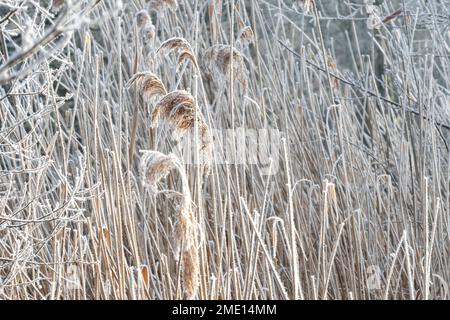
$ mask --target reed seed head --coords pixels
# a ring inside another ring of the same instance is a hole
[[[149,24],[141,30],[142,36],[143,40],[144,38],[144,43],[150,41],[154,39],[156,34],[155,29],[155,27],[151,24]]]
[[[157,151],[149,150],[143,152],[141,159],[140,165],[142,181],[143,185],[149,189],[153,192],[156,192],[157,188],[157,183],[162,179],[167,176],[170,171],[176,167],[176,163],[177,159],[175,155],[171,154],[167,155]]]
[[[150,17],[146,10],[140,10],[136,15],[136,24],[139,29],[141,29],[147,26],[147,25],[151,23]]]
[[[156,105],[152,113],[152,127],[156,127],[160,119],[167,122],[169,124],[174,128],[174,135],[176,139],[178,139],[195,126],[195,121],[198,121],[198,125],[201,142],[201,149],[204,150],[209,147],[210,141],[208,126],[202,115],[198,109],[193,96],[184,90],[176,90],[165,95]]]
[[[242,28],[239,33],[237,42],[241,45],[247,45],[252,42],[254,41],[255,37],[253,30],[250,26],[246,26]]]
[[[178,58],[177,66],[178,68],[182,65],[185,60],[189,60],[196,68],[198,67],[197,62],[194,55],[193,55],[192,51],[185,50],[181,52]]]
[[[182,207],[174,227],[174,236],[175,258],[177,261],[181,250],[181,246],[183,246],[183,252],[191,249],[194,244],[194,240],[196,235],[196,221],[190,206]]]
[[[169,51],[179,49],[192,52],[192,48],[190,44],[186,39],[179,37],[173,37],[163,42],[157,50],[157,53],[161,51]]]
[[[200,269],[198,248],[196,246],[192,246],[191,249],[183,253],[183,287],[186,299],[190,300],[195,299],[198,290],[199,284],[199,273]]]
[[[175,37],[167,40],[163,42],[157,50],[156,53],[163,52],[166,54],[171,51],[176,50],[180,50],[181,52],[178,58],[177,66],[183,63],[184,60],[188,59],[193,63],[196,68],[198,64],[190,44],[186,39],[179,37]]]
[[[136,86],[141,94],[147,101],[156,96],[163,96],[167,94],[166,88],[158,76],[150,72],[139,72],[134,75],[128,82],[126,86],[128,88],[132,86]]]
[[[175,10],[178,6],[177,0],[146,0],[147,5],[149,10],[156,11],[154,12],[160,13],[167,9]]]
[[[203,56],[203,64],[207,73],[213,77],[218,77],[221,79],[226,81],[230,79],[230,69],[232,70],[234,78],[238,80],[246,89],[247,85],[247,70],[245,64],[243,55],[235,48],[228,45],[219,44],[211,47],[206,50]]]

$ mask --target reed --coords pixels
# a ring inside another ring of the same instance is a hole
[[[450,120],[449,1],[381,1],[239,0],[22,1],[10,0],[0,4],[0,299],[339,299],[450,299],[450,229],[449,140]],[[196,162],[184,156],[191,152],[204,161]]]

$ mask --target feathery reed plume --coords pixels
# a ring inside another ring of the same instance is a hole
[[[152,113],[152,127],[156,127],[160,119],[164,120],[174,128],[174,137],[177,139],[181,138],[188,130],[194,128],[196,120],[198,123],[199,133],[201,141],[201,150],[205,150],[209,149],[210,143],[209,129],[203,116],[198,109],[193,96],[184,90],[176,90],[165,95],[156,105]]]
[[[239,31],[238,35],[236,39],[236,46],[241,47],[247,45],[254,40],[254,33],[252,28],[244,22],[239,13],[236,17],[238,19],[237,23],[239,27]],[[239,6],[236,10],[239,12]]]
[[[186,51],[191,51],[192,53],[192,48],[190,44],[186,39],[179,37],[173,37],[163,42],[157,50],[157,53],[161,51],[162,50],[167,50],[169,51],[178,49],[182,49]]]
[[[160,13],[166,9],[170,9],[175,10],[178,6],[177,0],[146,0],[147,6],[149,10],[152,10],[158,13]]]
[[[193,55],[192,51],[189,51],[185,50],[181,52],[178,58],[177,67],[178,68],[182,65],[185,60],[189,60],[197,69],[197,62],[194,55]]]
[[[149,24],[141,30],[142,38],[143,38],[145,42],[143,43],[150,41],[155,38],[156,33],[155,31],[155,27],[151,24]]]
[[[182,164],[178,157],[172,154],[166,155],[159,151],[141,151],[144,153],[141,159],[141,173],[144,185],[150,187],[151,190],[156,190],[156,183],[168,174],[172,169],[176,168],[181,176],[183,201],[181,208],[178,213],[173,236],[175,250],[173,255],[177,261],[181,253],[182,257],[183,279],[183,287],[185,295],[188,299],[193,299],[197,293],[199,282],[199,254],[197,245],[198,229],[198,223],[192,210],[192,203],[187,176]]]
[[[199,268],[200,270],[199,261],[199,255],[198,248],[194,245],[191,249],[183,253],[183,285],[186,299],[191,300],[196,297],[199,285]]]
[[[198,240],[198,223],[191,208],[185,206],[185,207],[181,209],[175,225],[174,236],[174,257],[177,262],[181,253],[182,265],[182,271],[183,287],[186,299],[191,299],[195,298],[199,284],[199,263]]]
[[[195,101],[194,97],[184,90],[176,90],[165,95],[156,105],[152,113],[152,127],[156,127],[160,117],[162,118],[174,126],[177,131],[177,135],[180,136],[184,134],[186,130],[190,129],[194,125]]]
[[[157,190],[156,185],[159,181],[168,175],[171,170],[177,169],[181,177],[182,185],[183,202],[181,211],[185,210],[190,211],[191,209],[191,198],[187,176],[180,160],[177,156],[171,153],[167,155],[158,151],[152,150],[141,150],[142,155],[140,165],[140,173],[143,185],[153,191]]]
[[[138,12],[137,12],[135,17],[136,21],[136,24],[139,29],[141,29],[147,26],[150,22],[150,17],[146,10],[142,10]]]
[[[255,37],[254,34],[253,29],[249,26],[244,26],[239,32],[237,39],[237,44],[241,45],[242,46],[248,45],[249,43],[253,42]]]
[[[230,77],[230,66],[234,76],[246,89],[247,85],[247,70],[244,61],[243,55],[235,48],[231,48],[231,46],[222,44],[217,44],[207,49],[204,54],[202,59],[206,72],[211,76],[227,81]],[[230,65],[232,60],[232,66]]]
[[[177,160],[176,156],[172,154],[166,155],[160,152],[156,151],[144,151],[141,159],[140,166],[142,181],[143,185],[151,190],[152,192],[156,192],[157,188],[157,183],[162,179],[167,176],[169,172],[173,169],[177,167]]]
[[[137,12],[135,16],[136,25],[141,35],[144,40],[144,44],[145,44],[150,41],[155,37],[155,28],[153,24],[152,23],[151,18],[146,10],[142,10],[138,12]]]
[[[188,58],[197,68],[197,62],[191,46],[189,42],[185,39],[180,37],[175,37],[167,40],[163,42],[157,50],[156,53],[163,52],[167,53],[174,50],[183,50],[179,56],[178,61],[178,65]]]
[[[166,88],[160,79],[154,74],[150,72],[138,72],[127,82],[126,87],[129,88],[134,85],[136,85],[142,96],[148,101],[153,97],[158,95],[163,96],[167,94]]]
[[[181,208],[180,213],[174,227],[174,236],[175,258],[178,259],[182,245],[184,251],[188,250],[194,245],[195,227],[196,227],[194,223],[195,219],[192,210],[188,207]]]
[[[178,261],[181,253],[183,272],[183,286],[186,298],[189,299],[193,299],[197,292],[199,284],[199,262],[198,241],[199,225],[191,208],[190,193],[188,190],[184,190],[185,203],[179,212],[174,229],[174,257],[176,261]],[[182,179],[187,182],[187,178],[183,173],[184,171],[181,167]]]

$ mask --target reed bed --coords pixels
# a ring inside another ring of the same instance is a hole
[[[10,1],[0,4],[0,299],[448,299],[450,278],[450,165],[449,161],[450,101],[450,1],[386,1],[380,5],[365,1],[186,0],[74,1]]]

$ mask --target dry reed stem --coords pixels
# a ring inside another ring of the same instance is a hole
[[[208,13],[210,24],[211,36],[212,41],[213,39],[213,43],[217,41],[219,26],[222,16],[222,0],[212,0],[209,2],[208,9]]]
[[[157,151],[144,151],[141,161],[141,173],[144,185],[148,187],[154,192],[156,189],[156,183],[166,176],[172,169],[177,168],[181,176],[183,188],[183,204],[177,215],[173,237],[175,250],[174,253],[175,260],[177,260],[181,253],[183,261],[183,287],[185,295],[189,300],[195,297],[199,283],[199,254],[197,246],[198,228],[198,223],[192,210],[191,203],[191,196],[185,171],[179,159],[172,154],[166,155]]]
[[[111,250],[111,238],[109,228],[105,226],[103,226],[99,231],[99,236],[104,240],[106,244],[108,249]]]

